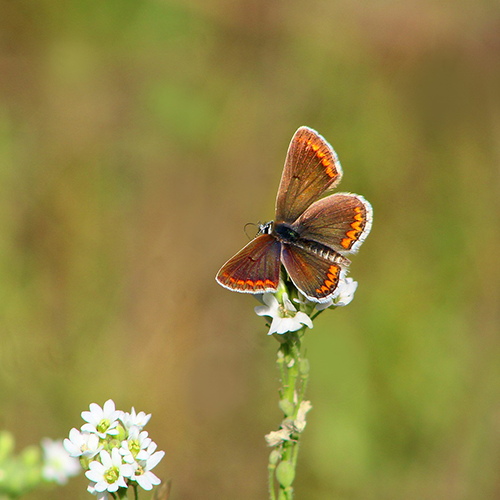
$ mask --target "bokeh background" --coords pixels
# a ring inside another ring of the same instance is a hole
[[[0,3],[0,427],[16,434],[18,450],[45,437],[60,438],[81,424],[80,411],[113,397],[118,408],[151,411],[150,434],[167,455],[156,470],[163,479],[173,479],[173,500],[266,499],[267,450],[263,437],[282,419],[277,406],[278,376],[274,362],[277,345],[253,310],[255,299],[220,288],[213,279],[220,266],[247,241],[243,224],[272,219],[276,192],[289,140],[300,124],[315,128],[333,144],[345,169],[341,190],[361,193],[374,205],[374,229],[350,268],[360,287],[351,306],[321,315],[306,339],[312,369],[309,395],[314,407],[304,436],[296,485],[297,499],[497,499],[500,488],[500,4],[486,0],[429,1],[297,0],[109,0],[89,1],[19,0]],[[90,499],[82,476],[61,489],[28,495],[32,499]]]

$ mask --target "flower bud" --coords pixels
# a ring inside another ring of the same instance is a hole
[[[283,461],[277,466],[276,473],[276,477],[281,486],[284,488],[290,487],[292,485],[295,475],[295,471],[293,465],[287,461]]]
[[[273,465],[276,465],[279,461],[281,458],[281,454],[279,451],[275,450],[273,450],[270,454],[269,459],[269,463]]]
[[[301,359],[299,365],[300,374],[305,375],[309,374],[310,367],[309,360],[307,359]]]
[[[295,405],[291,402],[285,399],[284,400],[280,400],[279,405],[280,409],[282,410],[286,417],[288,417],[294,414],[295,410]]]

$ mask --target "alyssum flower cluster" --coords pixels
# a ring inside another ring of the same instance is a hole
[[[90,404],[89,411],[82,412],[81,416],[86,422],[79,430],[75,428],[71,429],[69,437],[64,440],[64,447],[70,456],[79,458],[81,466],[86,470],[85,475],[90,481],[88,491],[97,496],[98,500],[107,500],[110,494],[114,497],[123,495],[115,494],[120,488],[140,487],[146,490],[150,490],[162,481],[151,471],[161,460],[165,453],[161,451],[156,451],[157,446],[143,429],[152,415],[142,412],[136,413],[134,408],[128,413],[115,409],[115,403],[110,399],[101,407],[94,403]]]

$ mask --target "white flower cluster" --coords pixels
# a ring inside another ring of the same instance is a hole
[[[254,309],[256,314],[260,316],[268,316],[272,317],[272,321],[268,335],[276,334],[283,334],[289,331],[293,332],[298,330],[305,325],[313,329],[313,324],[311,318],[303,312],[298,311],[290,300],[286,291],[282,295],[282,303],[280,303],[274,295],[268,292],[263,294],[262,299],[265,305],[263,306],[256,306]]]
[[[277,294],[267,292],[261,295],[257,295],[258,300],[265,304],[254,308],[256,314],[260,316],[270,316],[272,319],[268,335],[277,334],[283,334],[289,332],[294,332],[306,326],[313,329],[313,323],[311,318],[307,313],[298,310],[289,298],[287,293]],[[311,309],[311,313],[315,311],[321,311],[330,307],[340,307],[348,305],[353,299],[358,283],[351,278],[346,278],[344,272],[339,282],[337,290],[334,296],[328,301],[324,303],[313,303],[304,298],[293,300],[302,305],[309,304],[315,309]],[[277,300],[277,296],[281,295],[281,299]]]
[[[141,412],[137,413],[133,407],[131,413],[115,410],[115,403],[110,399],[104,404],[103,408],[94,403],[90,404],[90,411],[84,411],[81,415],[86,422],[80,430],[73,428],[64,442],[64,446],[70,456],[79,458],[82,466],[86,471],[85,475],[91,481],[87,491],[97,496],[97,500],[108,500],[108,493],[114,493],[120,488],[127,488],[131,484],[137,484],[145,490],[150,490],[162,481],[151,471],[161,460],[166,452],[156,450],[157,446],[143,429],[152,415]]]

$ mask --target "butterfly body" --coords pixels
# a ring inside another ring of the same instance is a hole
[[[299,233],[295,230],[289,225],[285,223],[273,223],[273,228],[271,234],[281,241],[285,243],[293,243],[297,241],[300,237]]]
[[[341,279],[345,274],[350,261],[344,254],[356,252],[372,228],[372,206],[361,196],[349,193],[337,193],[321,197],[338,184],[342,176],[342,170],[336,154],[326,140],[315,131],[307,127],[302,127],[297,130],[290,144],[276,202],[276,220],[261,225],[258,235],[222,267],[216,278],[220,285],[234,291],[252,293],[276,292],[279,284],[279,277],[282,263],[294,284],[305,297],[315,302],[325,302],[334,297]]]

